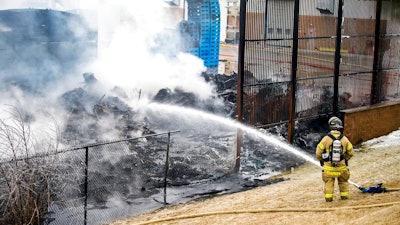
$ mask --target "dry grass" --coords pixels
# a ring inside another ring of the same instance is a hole
[[[363,193],[354,186],[350,185],[350,198],[346,200],[340,200],[336,183],[334,202],[325,202],[322,192],[323,185],[320,170],[314,165],[308,164],[296,169],[293,173],[280,175],[287,181],[242,192],[194,201],[184,204],[166,207],[162,209],[125,220],[116,221],[111,225],[152,224],[219,224],[223,225],[240,224],[331,224],[337,225],[342,224],[383,224],[387,225],[394,224],[400,224],[400,191],[395,191],[373,194]],[[400,168],[400,144],[397,146],[385,147],[374,149],[363,149],[357,152],[350,162],[351,180],[365,187],[373,186],[379,183],[383,183],[385,188],[394,190],[400,188],[400,178],[399,174]]]

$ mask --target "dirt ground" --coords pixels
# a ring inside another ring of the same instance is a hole
[[[350,184],[350,195],[348,200],[340,200],[337,183],[335,187],[334,202],[325,202],[322,191],[323,185],[321,178],[321,170],[313,164],[307,164],[296,169],[291,173],[280,175],[286,180],[272,185],[265,186],[242,192],[193,201],[175,206],[170,206],[148,213],[124,220],[115,221],[110,225],[155,224],[217,224],[221,225],[242,224],[306,224],[333,224],[337,225],[344,224],[385,225],[400,224],[400,178],[399,174],[400,166],[400,140],[398,144],[387,147],[363,148],[356,150],[355,156],[350,160],[349,167],[351,174],[350,180],[364,187],[376,186],[380,182],[390,192],[370,194],[372,193],[364,193]]]

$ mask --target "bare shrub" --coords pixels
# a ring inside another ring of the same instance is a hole
[[[14,107],[10,107],[10,110],[6,111],[6,118],[0,118],[0,224],[40,224],[45,216],[54,196],[53,185],[55,181],[52,173],[55,162],[59,134],[56,121],[50,119],[52,125],[41,126],[35,134],[33,127],[37,127],[37,122],[34,117],[26,114]]]

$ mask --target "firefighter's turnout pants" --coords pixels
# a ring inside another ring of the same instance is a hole
[[[324,188],[324,196],[327,202],[328,201],[332,201],[334,193],[334,187],[335,181],[337,178],[338,182],[341,199],[347,199],[349,194],[348,187],[349,189],[348,181],[350,177],[350,172],[346,166],[344,165],[340,165],[335,167],[330,165],[325,165],[328,163],[325,163],[322,173],[322,179],[325,183]]]

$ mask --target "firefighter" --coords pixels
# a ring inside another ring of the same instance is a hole
[[[349,192],[348,189],[348,181],[350,177],[350,172],[347,166],[348,160],[354,155],[353,146],[346,136],[345,137],[341,131],[343,127],[342,121],[337,117],[331,117],[328,122],[329,126],[330,132],[321,139],[316,148],[316,158],[321,162],[321,166],[323,166],[322,175],[322,179],[324,183],[324,196],[326,201],[329,202],[333,201],[334,189],[335,182],[336,178],[338,181],[340,196],[342,200],[348,199]]]

